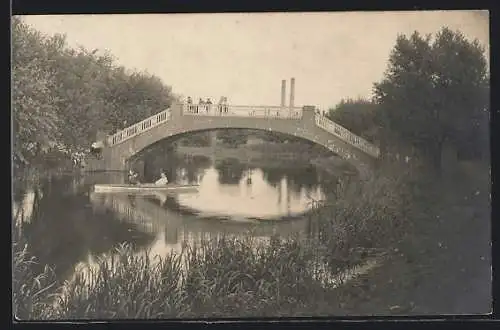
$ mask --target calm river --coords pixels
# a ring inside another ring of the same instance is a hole
[[[183,184],[199,184],[199,191],[169,196],[158,194],[150,196],[129,196],[121,194],[97,194],[91,191],[93,183],[118,183],[124,181],[124,173],[101,173],[43,179],[15,192],[13,210],[18,234],[27,242],[29,251],[38,258],[41,265],[47,264],[54,268],[60,280],[68,279],[84,265],[99,257],[110,253],[122,243],[131,243],[137,251],[150,249],[152,255],[164,255],[170,251],[180,251],[182,242],[195,244],[203,238],[210,238],[224,233],[236,235],[248,235],[249,230],[264,240],[274,234],[283,235],[308,232],[308,221],[303,215],[310,209],[312,201],[323,199],[325,188],[322,184],[327,175],[308,165],[286,162],[290,166],[273,164],[246,164],[236,159],[211,159],[203,156],[193,157],[172,156],[151,162],[144,169],[144,180],[153,181],[162,168],[166,171],[170,181]]]

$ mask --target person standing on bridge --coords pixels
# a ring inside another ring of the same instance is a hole
[[[228,104],[227,97],[224,96],[222,99],[222,105],[224,113],[227,113],[228,111]]]
[[[226,113],[228,112],[227,99],[227,97],[223,96],[222,96],[219,101],[218,106],[218,110],[221,115],[223,112]]]
[[[222,96],[219,101],[217,105],[217,109],[220,115],[221,115],[223,111],[224,97]]]
[[[205,108],[207,113],[209,113],[211,109],[212,102],[210,98],[207,98],[206,102],[204,103],[206,104]]]
[[[205,103],[202,98],[199,98],[198,105],[196,109],[196,113],[199,113],[200,108],[199,110],[200,106],[201,107],[203,108]]]
[[[187,102],[187,108],[188,112],[193,112],[192,99],[189,95],[187,98],[186,104]]]

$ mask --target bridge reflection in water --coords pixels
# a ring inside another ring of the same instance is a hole
[[[305,232],[308,228],[307,220],[303,219],[275,221],[263,221],[253,220],[233,222],[229,221],[223,222],[213,219],[202,219],[194,215],[181,214],[163,207],[167,196],[159,193],[153,196],[131,196],[116,194],[102,194],[90,193],[90,199],[96,212],[110,210],[117,215],[117,218],[121,221],[133,224],[141,231],[155,235],[159,238],[163,234],[165,247],[163,252],[174,251],[179,251],[182,242],[195,245],[200,243],[202,239],[208,239],[216,237],[222,234],[245,236],[251,231],[253,237],[268,238],[276,233],[285,236]]]
[[[248,235],[248,229],[253,231],[254,248],[267,243],[272,235],[277,233],[284,236],[296,233],[306,233],[310,228],[307,220],[289,221],[280,221],[257,223],[220,224],[210,220],[184,216],[161,206],[163,200],[168,197],[158,194],[151,199],[141,196],[131,196],[115,194],[100,194],[90,193],[90,199],[96,212],[110,210],[115,213],[120,221],[135,224],[139,230],[155,235],[155,240],[148,246],[150,265],[154,266],[160,261],[156,256],[164,257],[173,252],[179,254],[182,250],[183,243],[193,246],[199,245],[203,239],[209,239],[214,238],[223,233],[238,236]],[[338,274],[332,274],[320,260],[310,260],[310,267],[317,269],[315,277],[320,281],[323,286],[335,287],[341,284],[338,280],[348,281],[367,272],[373,268],[378,267],[381,261],[380,256],[371,257],[363,264],[343,270]],[[85,290],[92,291],[95,284],[93,278],[100,266],[95,255],[89,254],[86,260],[76,264],[73,274],[67,283],[77,280],[83,280],[87,285]],[[114,268],[118,264],[117,251],[105,253],[98,257],[110,268]],[[144,255],[145,249],[133,253],[134,257]],[[185,271],[186,264],[181,262],[180,266]],[[68,285],[62,291],[63,296]],[[181,254],[181,260],[185,257]]]
[[[146,248],[135,249],[134,255],[139,256],[148,250],[151,265],[155,265],[159,261],[157,256],[164,257],[171,253],[180,254],[184,243],[191,247],[199,246],[202,240],[215,238],[223,234],[230,236],[248,236],[249,231],[252,231],[252,240],[255,248],[262,244],[268,243],[271,236],[275,234],[286,235],[297,233],[304,233],[308,228],[308,222],[304,220],[264,222],[251,221],[244,223],[225,223],[210,219],[200,219],[194,215],[188,216],[169,210],[162,206],[167,196],[160,194],[148,197],[142,196],[131,196],[116,194],[102,194],[90,193],[89,197],[95,212],[113,212],[118,220],[128,224],[134,225],[136,229],[155,236],[154,241]],[[111,251],[98,256],[89,253],[86,259],[75,265],[73,275],[68,279],[68,284],[78,280],[84,280],[88,285],[87,290],[92,290],[92,277],[100,266],[96,259],[100,259],[113,269],[120,258],[116,258],[118,251]],[[62,292],[63,296],[68,286],[66,285]],[[180,263],[183,268],[184,263]]]

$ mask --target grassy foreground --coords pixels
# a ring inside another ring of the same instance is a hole
[[[35,260],[30,259],[22,242],[14,242],[14,261],[13,304],[16,317],[21,320],[36,319],[183,318],[212,317],[259,317],[328,315],[350,299],[350,293],[335,287],[346,279],[345,270],[402,241],[412,231],[412,199],[417,196],[418,184],[411,181],[408,175],[393,176],[381,174],[375,178],[360,185],[346,187],[340,192],[331,191],[332,195],[342,193],[343,199],[328,198],[326,202],[315,207],[309,215],[314,234],[307,238],[297,236],[284,238],[274,237],[266,244],[256,245],[251,235],[244,239],[226,236],[204,241],[200,246],[186,246],[181,253],[153,259],[146,255],[134,255],[126,245],[115,251],[111,260],[103,258],[87,277],[81,275],[61,285],[57,284],[54,273],[47,266],[41,274],[33,274],[30,266]]]

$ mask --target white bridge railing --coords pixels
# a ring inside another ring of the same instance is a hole
[[[298,120],[302,118],[302,107],[293,107],[293,108],[277,106],[248,106],[207,104],[184,104],[183,109],[183,115],[192,116],[238,117],[257,118],[288,119],[294,119]],[[322,115],[316,113],[315,118],[315,122],[317,126],[336,136],[351,145],[363,151],[376,158],[380,155],[379,148]],[[171,116],[170,108],[163,111],[107,137],[107,145],[112,146],[121,143],[165,122],[169,120]]]
[[[293,108],[277,106],[249,106],[229,105],[207,104],[184,104],[183,115],[202,116],[243,117],[263,118],[284,119],[302,119],[302,107],[293,107]]]
[[[354,146],[376,158],[378,158],[380,153],[379,148],[360,137],[354,134],[345,128],[328,119],[327,117],[322,115],[316,114],[315,117],[315,122],[317,126],[338,137],[344,141]]]
[[[120,143],[131,138],[160,124],[169,120],[170,118],[170,109],[167,109],[150,117],[142,121],[124,129],[112,135],[107,137],[107,144],[110,146]]]

